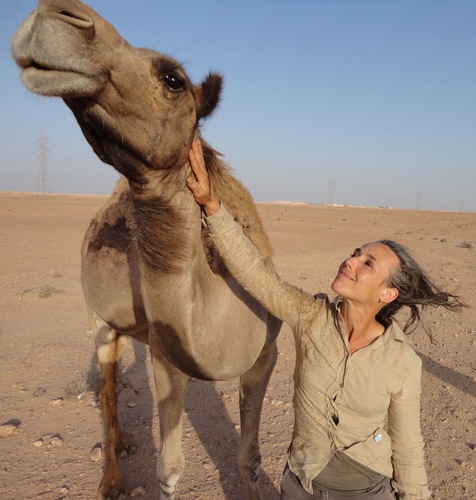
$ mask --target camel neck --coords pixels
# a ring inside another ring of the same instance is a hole
[[[133,200],[142,204],[155,204],[157,199],[166,200],[169,204],[177,203],[179,204],[183,202],[180,198],[175,198],[181,193],[189,191],[186,185],[187,168],[185,167],[174,167],[151,171],[149,169],[144,175],[143,171],[137,178],[131,178],[127,175]]]
[[[137,248],[148,270],[159,274],[180,273],[185,269],[197,245],[202,245],[200,235],[201,228],[200,219],[200,210],[193,200],[192,195],[185,186],[183,190],[172,194],[165,193],[151,197],[133,197],[134,211],[137,228]]]

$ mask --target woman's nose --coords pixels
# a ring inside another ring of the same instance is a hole
[[[352,269],[356,266],[357,258],[358,257],[348,257],[344,262],[345,267]]]

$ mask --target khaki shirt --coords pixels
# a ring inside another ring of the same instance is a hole
[[[306,490],[312,493],[312,481],[323,469],[336,451],[340,450],[359,463],[379,473],[393,478],[393,485],[400,499],[426,499],[430,497],[424,465],[423,441],[420,429],[421,360],[409,345],[406,336],[396,324],[392,323],[381,336],[368,346],[350,354],[344,321],[326,295],[314,296],[280,279],[271,264],[264,260],[223,205],[216,214],[205,219],[214,242],[231,273],[243,287],[274,315],[290,325],[294,334],[296,350],[296,361],[294,375],[294,402],[295,419],[288,461],[289,468],[297,475]],[[340,325],[337,329],[335,317]]]

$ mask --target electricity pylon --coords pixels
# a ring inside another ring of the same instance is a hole
[[[49,157],[49,152],[50,150],[48,145],[49,141],[48,137],[42,132],[37,142],[37,159],[39,163],[39,169],[37,183],[37,193],[45,194],[49,193],[49,188],[48,169],[47,169]]]

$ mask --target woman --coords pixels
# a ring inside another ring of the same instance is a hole
[[[295,414],[295,421],[286,469],[281,482],[281,499],[295,500],[321,498],[336,500],[352,498],[367,499],[426,499],[430,497],[424,465],[423,439],[420,430],[420,395],[421,361],[407,342],[405,335],[392,318],[404,305],[410,308],[410,317],[405,328],[416,327],[420,320],[420,308],[427,305],[456,309],[464,305],[457,297],[445,292],[432,283],[403,246],[388,240],[368,243],[358,248],[341,264],[331,287],[339,298],[332,304],[324,294],[313,296],[281,280],[260,254],[215,195],[205,167],[200,141],[195,139],[189,157],[193,173],[186,181],[197,203],[201,206],[213,240],[228,268],[235,278],[274,315],[291,325],[295,338],[296,358],[293,399]]]

